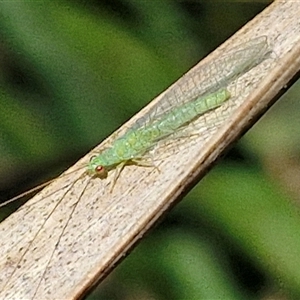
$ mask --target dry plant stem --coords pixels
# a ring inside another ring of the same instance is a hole
[[[207,171],[224,150],[252,125],[255,121],[274,101],[292,79],[300,68],[300,5],[295,1],[276,1],[249,23],[224,44],[205,59],[206,62],[213,61],[223,52],[244,41],[263,35],[271,41],[273,53],[270,58],[238,80],[232,87],[235,96],[223,106],[200,119],[195,126],[200,125],[201,133],[189,144],[181,150],[158,162],[159,173],[156,168],[126,166],[111,194],[109,190],[111,174],[107,180],[94,179],[82,175],[81,169],[67,176],[59,178],[15,213],[0,224],[1,239],[0,250],[0,299],[77,299],[83,297],[94,285],[105,277],[159,218],[175,204]],[[117,132],[123,133],[125,128],[152,108],[152,102]],[[87,162],[90,156],[110,142],[110,138],[77,163]],[[76,164],[68,172],[78,168]],[[160,95],[154,102],[159,101]]]

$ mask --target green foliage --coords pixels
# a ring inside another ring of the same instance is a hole
[[[138,1],[126,0],[98,2],[90,1],[1,1],[0,9],[0,190],[10,190],[22,185],[28,177],[37,177],[37,173],[59,172],[53,165],[65,168],[99,142],[174,81],[217,45],[263,8],[262,4],[226,2],[166,1]],[[299,232],[300,226],[298,207],[292,200],[299,198],[299,140],[298,123],[299,93],[296,88],[291,94],[295,101],[291,104],[287,99],[241,141],[236,152],[232,152],[227,161],[209,174],[197,188],[167,218],[106,280],[90,298],[96,299],[149,299],[240,299],[272,297],[278,292],[299,298],[300,292]]]

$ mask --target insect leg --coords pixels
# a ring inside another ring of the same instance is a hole
[[[111,187],[110,188],[110,193],[112,193],[114,187],[119,177],[127,162],[128,161],[124,161],[122,162],[118,165],[117,166],[115,169],[114,176]]]

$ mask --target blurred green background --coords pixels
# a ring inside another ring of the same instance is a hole
[[[212,50],[268,5],[268,1],[250,2],[152,0],[60,1],[0,1],[0,196],[3,201],[59,173],[81,157]],[[268,113],[227,155],[224,159],[173,211],[91,295],[89,299],[300,299],[300,224],[299,207],[300,151],[299,84],[295,86]],[[1,218],[13,208],[7,207],[1,210]]]

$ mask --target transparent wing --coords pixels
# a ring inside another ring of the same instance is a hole
[[[162,98],[148,113],[148,114],[137,120],[136,122],[130,130],[134,130],[143,126],[146,126],[150,123],[158,120],[173,109],[185,103],[190,102],[199,97],[216,91],[227,86],[232,82],[259,64],[269,56],[271,52],[266,36],[261,36],[233,48],[213,62],[200,66],[182,77],[179,81],[177,85],[170,89]]]

